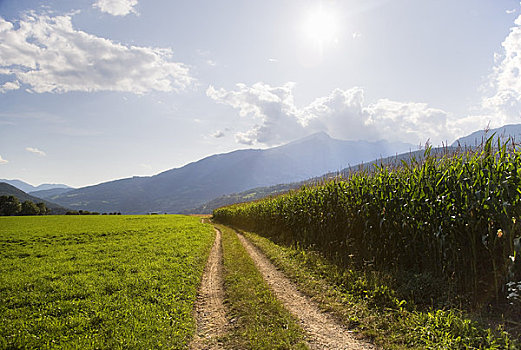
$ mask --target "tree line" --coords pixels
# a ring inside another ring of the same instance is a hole
[[[43,202],[35,203],[28,200],[21,202],[16,197],[12,196],[2,195],[0,198],[0,216],[13,216],[44,215],[50,214],[50,210]]]
[[[121,212],[113,212],[107,213],[105,212],[100,214],[99,212],[92,212],[85,210],[77,210],[79,211],[73,210],[68,210],[65,215],[122,215]]]
[[[35,203],[31,201],[27,200],[21,203],[18,198],[12,195],[2,195],[0,198],[0,216],[21,216],[42,215],[46,215],[51,214],[51,209],[47,208],[43,202]],[[68,210],[64,215],[122,215],[121,212],[114,212],[106,213],[92,212],[85,210]]]

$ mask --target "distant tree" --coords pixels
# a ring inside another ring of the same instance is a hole
[[[1,216],[5,216],[5,209],[4,209],[8,201],[8,196],[3,195],[1,196],[0,197],[0,214]]]
[[[79,212],[74,210],[70,210],[66,212],[66,215],[79,215]]]
[[[38,206],[39,210],[39,215],[46,215],[51,211],[45,206],[46,205],[42,202],[35,204]]]
[[[100,213],[98,212],[91,212],[87,210],[79,210],[78,212],[74,211],[74,215],[100,215]],[[72,215],[72,212],[71,213]]]
[[[7,196],[3,195],[5,196],[0,196],[0,215],[5,216],[10,216],[17,215],[21,210],[21,205],[19,201],[16,197],[12,196]]]
[[[40,212],[39,208],[36,204],[31,201],[24,201],[21,205],[21,210],[19,213],[19,215],[23,215],[27,216],[32,215],[38,215]]]

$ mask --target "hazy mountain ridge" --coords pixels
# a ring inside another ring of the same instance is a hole
[[[350,164],[356,164],[366,159],[373,159],[403,152],[415,146],[402,143],[334,140],[324,133],[318,133],[285,145],[264,150],[256,149],[239,150],[228,153],[213,155],[179,168],[172,169],[150,177],[138,177],[123,179],[77,189],[52,197],[54,201],[69,208],[103,212],[119,211],[124,213],[133,214],[152,212],[160,212],[177,213],[190,208],[194,208],[214,198],[227,194],[245,191],[253,188],[302,181],[332,171],[340,170]]]
[[[16,179],[0,179],[0,182],[6,183],[11,185],[27,193],[38,191],[50,190],[59,188],[62,189],[73,189],[69,186],[64,184],[41,184],[37,186],[32,185],[23,181]]]
[[[27,193],[29,194],[39,198],[45,199],[52,200],[53,197],[63,194],[69,191],[73,190],[73,188],[51,188],[51,189],[32,191]]]

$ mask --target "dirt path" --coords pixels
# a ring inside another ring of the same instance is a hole
[[[202,280],[195,307],[195,315],[197,323],[197,330],[194,338],[190,345],[190,349],[196,350],[205,349],[222,349],[217,338],[225,333],[228,325],[224,304],[224,294],[222,268],[223,270],[222,257],[221,232],[215,227],[216,234],[216,238],[208,259],[203,275]]]
[[[308,334],[308,343],[311,349],[377,349],[372,345],[356,339],[341,325],[331,316],[321,310],[307,297],[297,290],[296,286],[275,267],[259,250],[242,235],[238,234],[240,240],[254,261],[257,267],[265,279],[276,296],[290,312],[300,320],[302,326]]]

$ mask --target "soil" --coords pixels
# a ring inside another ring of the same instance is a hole
[[[242,235],[238,234],[239,239],[254,261],[257,267],[272,290],[275,296],[283,303],[284,307],[300,321],[302,327],[308,334],[307,340],[308,344],[311,349],[377,349],[373,345],[361,341],[355,338],[352,333],[348,330],[330,315],[324,312],[311,300],[297,289],[296,285],[292,282],[280,271],[251,243]]]
[[[197,321],[197,330],[194,338],[190,345],[190,349],[196,350],[207,349],[223,349],[218,338],[226,333],[229,324],[226,316],[226,312],[224,304],[223,269],[222,256],[221,232],[215,227],[216,235],[215,241],[210,253],[203,275],[201,284],[195,306],[195,317]]]

